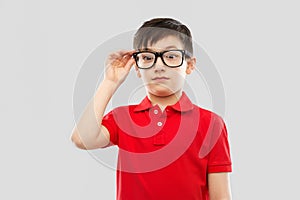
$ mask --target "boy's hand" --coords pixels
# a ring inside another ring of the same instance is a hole
[[[104,79],[112,81],[117,84],[117,86],[121,85],[127,76],[131,68],[135,62],[133,56],[132,58],[132,54],[136,51],[134,50],[130,50],[132,51],[118,51],[110,54],[106,60],[105,73]]]

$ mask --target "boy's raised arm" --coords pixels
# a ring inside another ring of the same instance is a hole
[[[72,132],[71,139],[78,148],[85,149],[94,149],[103,147],[109,144],[110,139],[108,130],[103,126],[101,124],[104,113],[107,105],[110,100],[117,89],[123,82],[126,78],[130,70],[134,63],[134,60],[131,55],[135,51],[119,51],[114,53],[110,54],[106,62],[105,75],[103,80],[98,87],[94,96],[89,102],[83,112],[78,122],[74,127]]]

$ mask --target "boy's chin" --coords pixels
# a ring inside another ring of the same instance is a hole
[[[168,90],[164,89],[166,90],[151,90],[147,92],[150,93],[152,95],[160,97],[165,97],[170,96],[176,93],[175,91]]]
[[[177,93],[179,93],[177,92],[183,89],[178,88],[174,88],[174,87],[172,88],[167,86],[167,85],[160,84],[156,84],[150,85],[150,83],[147,87],[147,92],[151,94],[149,95],[152,95],[160,97],[165,97],[173,95]]]

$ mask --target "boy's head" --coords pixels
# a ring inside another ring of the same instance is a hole
[[[148,21],[144,22],[142,26],[139,28],[134,37],[133,45],[136,50],[140,50],[144,49],[162,39],[165,37],[170,36],[175,36],[181,41],[184,46],[184,49],[192,56],[193,52],[192,38],[190,30],[185,25],[178,21],[174,19],[168,18],[155,18]]]
[[[158,96],[167,96],[179,92],[181,92],[184,84],[186,74],[190,74],[194,68],[195,62],[196,60],[193,56],[193,50],[191,34],[188,28],[178,21],[170,18],[154,18],[154,19],[147,21],[139,28],[134,37],[134,41],[133,43],[134,47],[137,51],[133,56],[136,61],[136,68],[138,76],[142,78],[148,93]]]

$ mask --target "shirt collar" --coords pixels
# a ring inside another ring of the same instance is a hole
[[[194,105],[193,104],[185,93],[186,92],[182,92],[182,96],[180,97],[179,101],[178,101],[173,105],[167,106],[170,107],[177,111],[181,112],[185,112],[193,109],[194,107]],[[152,107],[153,107],[151,102],[148,97],[147,95],[134,109],[134,112],[143,111],[148,109]]]

